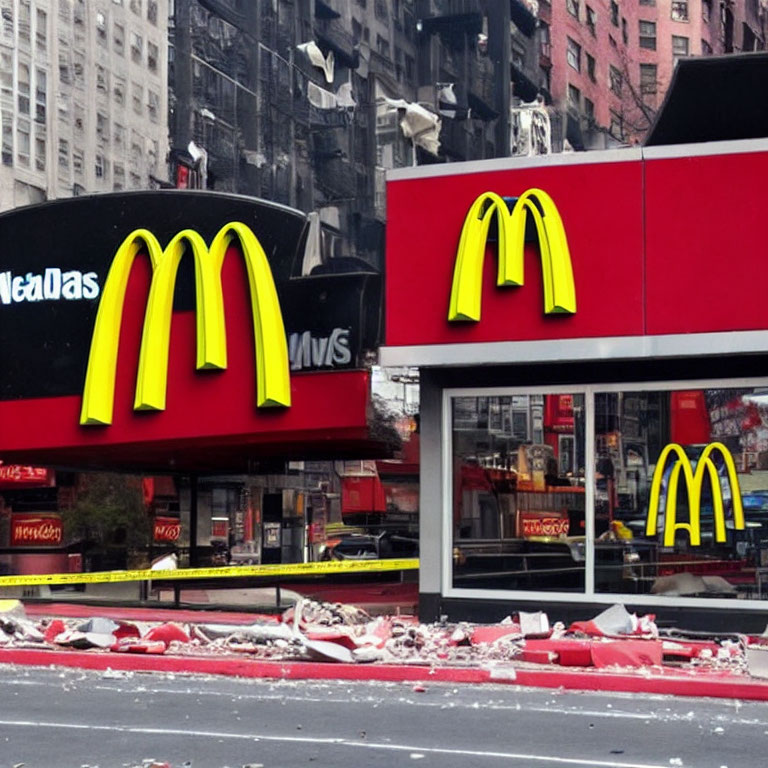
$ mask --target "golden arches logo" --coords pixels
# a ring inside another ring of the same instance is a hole
[[[288,351],[282,315],[272,273],[263,248],[250,228],[241,222],[231,222],[221,228],[208,247],[202,237],[191,229],[180,231],[163,249],[154,234],[145,229],[136,229],[125,238],[115,254],[100,301],[92,339],[83,395],[80,423],[84,425],[106,425],[112,422],[117,357],[126,287],[135,256],[143,249],[148,252],[152,268],[152,278],[145,315],[134,403],[134,410],[164,410],[166,405],[167,378],[173,298],[179,264],[185,249],[189,248],[194,261],[196,292],[196,317],[197,369],[225,369],[227,365],[226,333],[221,275],[224,256],[231,242],[238,241],[246,264],[252,310],[257,378],[257,406],[290,406],[290,385]]]
[[[732,495],[734,528],[742,531],[745,527],[743,508],[740,489],[734,461],[728,449],[721,442],[707,444],[700,455],[694,472],[691,462],[680,445],[675,443],[669,444],[663,449],[657,462],[652,480],[646,530],[646,536],[655,536],[657,532],[657,523],[663,477],[670,456],[674,456],[666,491],[666,499],[663,546],[674,547],[675,531],[679,529],[688,531],[691,546],[699,546],[701,542],[700,524],[702,488],[705,476],[709,477],[712,493],[715,530],[715,542],[722,543],[726,541],[725,519],[723,493],[717,467],[711,455],[719,453],[727,470],[727,476]],[[679,480],[682,471],[688,493],[689,505],[689,522],[677,522],[677,503]]]
[[[545,314],[561,313],[570,314],[576,313],[576,299],[572,265],[566,235],[560,215],[551,197],[544,190],[532,188],[526,191],[518,198],[510,213],[504,198],[492,192],[483,193],[475,200],[468,212],[462,230],[455,265],[448,317],[449,321],[479,321],[481,313],[482,279],[484,255],[491,222],[495,214],[498,230],[498,251],[497,286],[522,286],[524,281],[524,246],[527,215],[532,216],[538,236],[543,278]]]

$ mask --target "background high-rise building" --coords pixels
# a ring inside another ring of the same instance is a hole
[[[570,122],[580,124],[582,130],[577,149],[596,148],[618,142],[636,142],[642,139],[652,122],[671,80],[676,59],[686,56],[712,55],[763,50],[765,46],[768,5],[762,0],[635,0],[631,2],[612,0],[561,0],[553,3],[541,0],[539,4],[539,32],[542,45],[541,82],[551,93],[553,104],[567,115]]]
[[[0,209],[90,192],[150,187],[153,179],[165,177],[168,140],[167,117],[167,34],[168,7],[166,0],[0,0],[0,104],[2,127],[2,156],[0,164]]]

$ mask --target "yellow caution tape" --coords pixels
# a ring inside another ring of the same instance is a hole
[[[83,573],[68,573],[4,576],[0,577],[0,587],[22,586],[130,582],[137,581],[156,581],[237,577],[267,577],[366,572],[381,572],[419,569],[419,562],[418,558],[398,559],[347,561],[330,561],[288,564],[232,566],[204,568],[192,568],[169,570],[153,570],[149,569]]]

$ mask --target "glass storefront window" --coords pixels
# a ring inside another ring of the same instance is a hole
[[[651,391],[595,392],[595,592],[732,599],[766,599],[768,591],[768,389],[751,387]]]
[[[649,383],[640,385],[586,385],[566,391],[453,390],[446,395],[450,450],[447,460],[446,556],[450,558],[448,590],[569,593],[576,600],[610,601],[617,598],[648,604],[666,599],[763,601],[768,599],[768,384],[755,379],[736,382]]]
[[[453,587],[465,589],[556,591],[583,592],[585,583],[585,422],[584,395],[568,393],[535,393],[492,396],[458,396],[451,399],[453,484],[452,539],[453,561]]]

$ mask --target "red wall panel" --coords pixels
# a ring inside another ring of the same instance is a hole
[[[386,342],[387,346],[569,338],[642,334],[644,325],[643,300],[642,164],[638,161],[551,165],[395,181],[388,185]],[[496,254],[486,253],[481,322],[475,323],[448,323],[447,315],[455,257],[464,217],[477,196],[489,190],[504,196],[517,196],[533,186],[543,189],[553,198],[564,222],[571,254],[577,298],[576,315],[545,316],[543,310],[543,295],[538,247],[527,247],[524,286],[500,289],[495,286]]]
[[[768,260],[765,223],[768,212],[768,152],[748,153],[652,160],[645,161],[647,334],[665,334],[760,329],[768,328],[768,309],[762,277]]]

